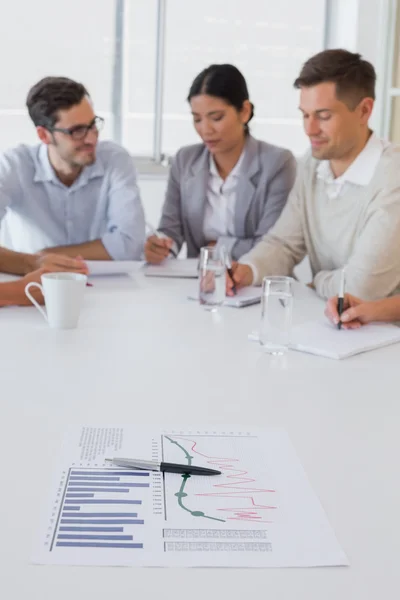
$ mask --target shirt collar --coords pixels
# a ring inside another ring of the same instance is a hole
[[[37,155],[37,159],[35,162],[35,169],[34,182],[40,182],[51,181],[62,185],[61,181],[58,178],[50,162],[48,155],[47,144],[40,144]],[[104,166],[97,155],[95,162],[91,165],[85,167],[74,184],[74,185],[79,183],[79,187],[86,184],[92,178],[104,176]]]
[[[244,158],[245,154],[246,146],[245,146],[237,162],[229,174],[227,178],[234,177],[239,177],[240,171]],[[219,173],[214,159],[210,153],[209,162],[209,173],[214,176],[221,178]]]
[[[363,149],[342,175],[336,178],[334,177],[328,160],[320,161],[317,170],[317,177],[328,183],[332,183],[341,184],[346,182],[362,186],[368,185],[370,182],[384,150],[384,142],[372,133],[367,143]]]

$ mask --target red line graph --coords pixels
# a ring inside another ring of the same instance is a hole
[[[217,491],[205,493],[196,494],[196,496],[220,498],[225,499],[244,499],[249,502],[249,506],[216,508],[216,510],[231,514],[225,517],[229,520],[248,521],[264,523],[272,522],[269,520],[265,519],[268,511],[278,508],[274,505],[258,504],[254,496],[262,494],[270,493],[274,494],[276,490],[257,487],[251,484],[256,484],[256,480],[250,475],[248,471],[238,467],[241,459],[211,456],[197,450],[197,442],[182,436],[170,436],[191,444],[190,449],[192,453],[202,457],[209,465],[222,471],[224,475],[229,481],[224,483],[214,484],[211,486]]]

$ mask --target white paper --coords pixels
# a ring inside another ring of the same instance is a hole
[[[328,321],[313,321],[304,323],[293,328],[289,345],[290,349],[300,351],[333,359],[342,359],[389,345],[400,342],[400,328],[391,324],[369,324],[353,330],[338,329]],[[253,341],[259,341],[259,336],[257,332],[253,332],[247,337]]]
[[[254,286],[250,286],[238,289],[235,296],[226,296],[223,305],[229,307],[240,308],[251,305],[261,303],[262,289],[263,288]],[[187,297],[191,300],[198,301],[198,293],[199,292],[195,291]]]
[[[134,261],[115,261],[112,260],[108,261],[86,261],[89,271],[89,276],[97,276],[116,275],[127,274],[133,271],[138,268],[138,263]]]
[[[187,278],[198,278],[198,259],[181,259],[167,258],[159,265],[145,264],[143,268],[145,275],[151,277]]]
[[[214,429],[171,429],[123,427],[83,427],[69,430],[33,556],[33,562],[39,564],[94,565],[253,567],[298,567],[348,565],[347,559],[338,543],[321,506],[309,483],[285,432],[278,430],[241,431],[230,427]],[[104,458],[118,456],[206,466],[223,471],[221,476],[192,476],[111,468]]]
[[[327,321],[317,321],[315,322],[305,323],[294,328],[291,337],[291,345],[293,349],[311,353],[335,359],[341,359],[395,343],[400,341],[400,328],[390,324],[369,324],[357,329],[351,330],[339,329]]]

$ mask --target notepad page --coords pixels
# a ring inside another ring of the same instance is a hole
[[[238,289],[235,296],[227,296],[224,302],[225,306],[237,307],[241,307],[259,303],[261,301],[262,289],[261,287],[249,286],[244,288]]]
[[[261,301],[262,289],[261,287],[251,286],[246,287],[238,290],[235,296],[226,296],[223,304],[228,307],[239,308],[259,303]],[[195,289],[188,297],[191,301],[192,300],[198,301],[198,290]]]
[[[293,328],[291,336],[291,348],[297,350],[335,359],[341,359],[398,342],[400,342],[400,328],[390,324],[368,324],[358,329],[352,330],[338,329],[328,321],[315,321],[313,322],[308,322]]]
[[[143,268],[145,275],[151,277],[161,277],[184,278],[198,278],[198,259],[178,259],[168,258],[158,265],[145,264]]]

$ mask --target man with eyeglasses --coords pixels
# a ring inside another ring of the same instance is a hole
[[[65,77],[45,77],[29,90],[26,104],[41,143],[35,146],[21,145],[0,155],[0,222],[6,214],[7,233],[10,239],[8,244],[16,253],[0,249],[0,269],[22,275],[42,266],[49,270],[70,270],[83,271],[87,268],[83,260],[129,260],[140,259],[145,237],[144,214],[137,185],[135,167],[128,152],[112,141],[98,141],[99,133],[105,120],[95,114],[88,92],[83,85]],[[23,234],[18,236],[18,226]]]

